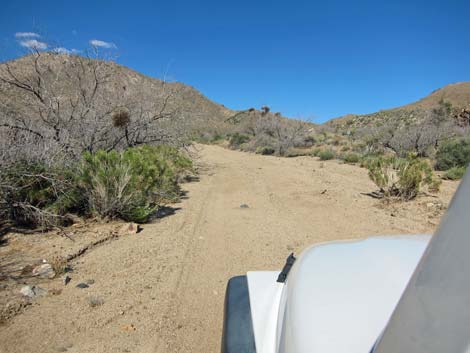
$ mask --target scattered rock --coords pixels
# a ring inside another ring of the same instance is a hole
[[[327,189],[325,189],[319,194],[325,194],[327,191]]]
[[[34,276],[38,276],[42,278],[54,278],[56,274],[51,265],[47,263],[40,265],[35,267],[32,271],[32,275]]]
[[[48,290],[40,287],[35,286],[31,286],[27,285],[28,286],[23,286],[20,291],[21,294],[27,297],[32,298],[39,296],[43,296],[47,294],[48,292]]]
[[[85,288],[89,288],[89,285],[85,283],[78,283],[76,286],[76,288],[84,289]]]
[[[133,331],[137,330],[136,329],[134,325],[132,324],[128,325],[125,325],[121,327],[121,330],[124,331],[128,332]]]
[[[63,278],[63,282],[65,286],[66,285],[71,281],[71,277],[67,275],[66,274]]]
[[[91,285],[95,283],[96,282],[92,279],[87,279],[85,283],[89,285]]]
[[[240,208],[245,209],[249,208],[250,207],[246,204],[242,204],[241,203]]]
[[[131,223],[124,225],[122,231],[125,232],[126,232],[129,234],[135,234],[139,233],[142,229],[143,228],[139,225],[135,223]]]

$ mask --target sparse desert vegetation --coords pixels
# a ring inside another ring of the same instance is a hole
[[[116,330],[144,342],[157,331],[167,344],[187,352],[194,343],[193,337],[207,337],[199,352],[216,347],[224,282],[220,279],[243,272],[246,264],[276,269],[287,251],[299,251],[313,242],[362,237],[367,235],[433,232],[470,160],[468,111],[441,99],[431,106],[380,113],[320,125],[286,118],[266,106],[235,112],[211,102],[187,86],[150,79],[103,59],[38,52],[17,61],[0,64],[0,241],[7,245],[0,248],[0,320],[5,326],[0,338],[13,351],[19,351],[55,331],[54,344],[64,350],[62,337],[66,335],[81,352],[100,346],[112,351],[118,346],[133,351],[130,341],[119,336],[114,342],[108,339]],[[49,318],[51,307],[58,308],[52,324],[29,331],[38,316]],[[19,331],[27,338],[18,345],[14,339]],[[183,181],[200,178],[199,182],[181,185]],[[200,323],[199,316],[212,318]],[[47,352],[48,344],[36,351]],[[194,288],[200,291],[195,303]],[[199,273],[205,273],[203,287]],[[177,341],[174,333],[182,332]]]
[[[0,218],[17,226],[48,228],[52,226],[70,225],[72,219],[69,214],[115,218],[145,222],[165,200],[176,200],[179,195],[178,183],[182,175],[191,171],[191,161],[181,149],[188,144],[185,127],[176,120],[182,120],[172,103],[177,88],[166,86],[164,82],[158,82],[161,86],[151,102],[136,101],[134,96],[127,95],[124,82],[117,102],[110,91],[120,68],[103,59],[35,52],[14,62],[0,64],[0,109],[3,118],[0,124]]]

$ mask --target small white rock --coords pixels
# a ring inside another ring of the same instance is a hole
[[[47,294],[48,292],[48,290],[40,287],[34,286],[30,286],[28,285],[21,288],[20,293],[25,296],[31,298],[33,298],[37,296],[42,296]]]
[[[29,285],[21,288],[20,293],[23,295],[31,298],[35,296],[32,286],[29,286]]]
[[[32,272],[33,276],[38,276],[42,278],[54,278],[56,274],[51,265],[47,263],[45,263],[34,268]]]

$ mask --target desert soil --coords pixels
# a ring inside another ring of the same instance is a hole
[[[281,268],[289,252],[299,253],[309,245],[332,240],[361,238],[374,235],[433,233],[458,183],[445,181],[438,197],[422,196],[413,202],[388,204],[361,194],[376,189],[364,169],[335,161],[321,162],[312,157],[280,158],[232,151],[215,146],[197,146],[201,180],[182,185],[188,196],[174,207],[176,212],[146,225],[139,234],[128,234],[119,231],[120,223],[88,225],[71,227],[67,238],[54,233],[34,235],[6,234],[0,249],[0,272],[4,272],[0,284],[0,298],[11,307],[19,297],[18,290],[25,284],[37,284],[53,293],[36,299],[18,314],[4,321],[0,328],[0,352],[194,352],[207,353],[220,351],[220,345],[225,285],[230,276],[242,274],[249,270],[271,270]],[[111,234],[121,235],[96,246],[70,262],[73,272],[69,273],[72,280],[66,287],[60,278],[39,281],[18,273],[25,263],[58,254],[64,256],[77,250],[84,244]],[[88,281],[90,288],[78,289],[76,284]]]

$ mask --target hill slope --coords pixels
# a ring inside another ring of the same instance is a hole
[[[381,125],[389,120],[400,120],[405,123],[412,123],[424,118],[427,113],[438,106],[440,101],[448,102],[457,110],[461,110],[470,106],[470,82],[461,82],[450,84],[442,88],[436,90],[427,96],[415,102],[399,107],[391,109],[378,111],[374,113],[361,115],[350,114],[327,121],[325,125],[340,130],[375,125]]]
[[[165,103],[165,110],[176,112],[192,128],[223,128],[225,119],[235,113],[225,107],[210,100],[198,91],[192,87],[181,83],[167,83],[157,79],[149,77],[111,61],[103,61],[76,56],[50,53],[40,53],[38,62],[42,82],[43,88],[48,90],[47,94],[61,97],[62,101],[73,99],[80,94],[77,77],[81,75],[85,90],[89,90],[93,80],[92,71],[98,68],[100,77],[104,79],[100,87],[100,96],[97,103],[98,109],[113,109],[113,107],[137,107],[152,111],[159,101],[159,108]],[[0,115],[33,115],[28,111],[32,103],[30,95],[20,90],[12,90],[11,86],[0,80]],[[2,77],[11,78],[10,71],[18,80],[40,86],[35,65],[35,55],[31,55],[0,64],[0,73]]]

